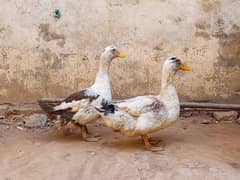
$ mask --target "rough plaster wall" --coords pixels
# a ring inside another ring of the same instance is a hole
[[[161,68],[162,60],[169,55],[177,55],[192,67],[193,71],[188,73],[179,73],[175,79],[180,96],[195,100],[221,99],[234,97],[239,99],[240,83],[240,10],[240,0],[234,0],[109,0],[70,0],[55,1],[43,0],[0,0],[0,84],[0,101],[30,102],[42,97],[63,97],[76,90],[89,86],[94,80],[98,65],[99,55],[103,48],[113,41],[129,57],[124,61],[115,60],[111,67],[111,76],[113,84],[113,93],[115,98],[120,98],[151,93],[158,93],[160,88]],[[58,20],[53,17],[53,10],[59,8],[63,16]]]

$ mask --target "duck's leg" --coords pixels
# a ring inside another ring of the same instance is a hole
[[[145,145],[145,147],[148,151],[149,150],[153,152],[162,151],[164,150],[164,148],[160,146],[156,147],[153,147],[151,143],[150,143],[148,138],[147,135],[143,135],[141,136]]]
[[[148,139],[151,145],[158,145],[162,140],[157,138],[152,137],[148,138]]]
[[[87,127],[87,125],[82,125],[84,128],[87,134],[90,134],[89,131]]]
[[[100,140],[100,138],[94,137],[89,136],[87,126],[85,125],[76,124],[80,127],[81,131],[81,134],[83,139],[88,142],[96,142]]]
[[[62,135],[66,136],[71,135],[71,129],[74,127],[71,125],[68,124],[70,123],[66,124],[64,123],[64,119],[57,119],[57,120],[54,124],[55,129],[54,132],[55,130],[54,134],[57,135],[58,135],[60,131]]]
[[[81,125],[85,127],[83,128],[85,128],[88,135],[88,136],[93,137],[99,137],[101,136],[97,133],[94,133],[94,134],[90,132],[89,131],[87,127],[87,125]]]

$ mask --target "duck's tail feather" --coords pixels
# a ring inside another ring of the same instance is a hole
[[[63,101],[63,99],[56,99],[45,98],[38,100],[38,103],[42,110],[47,113],[52,113],[54,111],[54,107],[60,105]]]
[[[69,108],[62,110],[55,111],[54,108],[54,107],[59,105],[65,100],[63,99],[58,99],[44,98],[39,100],[38,99],[38,103],[41,108],[47,115],[50,121],[60,120],[62,126],[67,124],[71,121],[73,121],[72,118],[75,113],[74,111],[73,113],[71,108]]]

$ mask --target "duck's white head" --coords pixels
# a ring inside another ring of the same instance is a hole
[[[102,59],[104,59],[108,61],[110,61],[114,59],[115,58],[125,58],[126,56],[122,53],[120,53],[118,49],[115,47],[117,46],[111,45],[106,47],[101,55]]]
[[[190,67],[187,66],[183,64],[182,63],[180,59],[174,56],[169,56],[171,57],[168,57],[165,61],[163,65],[163,70],[166,74],[166,72],[172,73],[170,72],[174,73],[178,71],[178,70],[189,71],[191,70]]]
[[[172,57],[168,57],[164,62],[162,71],[161,90],[161,96],[176,97],[177,97],[176,91],[172,83],[173,83],[173,78],[176,72],[180,70],[186,71],[190,71],[190,67],[187,66],[183,64],[182,63],[180,59],[174,56],[170,56]]]
[[[125,58],[125,56],[124,54],[119,52],[119,51],[115,46],[111,45],[105,48],[101,55],[101,58],[98,72],[96,77],[95,82],[91,87],[95,92],[96,93],[100,95],[105,99],[109,101],[111,101],[112,97],[111,92],[111,86],[109,76],[109,70],[111,63],[112,60],[116,58]]]

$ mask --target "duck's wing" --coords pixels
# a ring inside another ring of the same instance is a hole
[[[94,92],[94,91],[90,89],[86,89],[81,91],[80,91],[72,94],[63,100],[61,104],[57,106],[54,107],[54,110],[57,111],[69,109],[71,109],[77,106],[80,107],[84,107],[88,105],[93,101],[99,98],[100,95]]]
[[[64,102],[71,103],[73,101],[80,101],[84,99],[88,99],[89,101],[90,102],[91,102],[99,97],[100,95],[96,93],[92,90],[91,89],[87,89],[85,90],[81,90],[83,91],[76,92],[67,97],[64,101]]]
[[[151,105],[157,99],[153,96],[139,96],[137,97],[128,99],[119,101],[113,104],[121,110],[126,112],[133,116],[139,116],[141,114],[145,107],[147,107]]]
[[[94,91],[90,89],[86,89],[72,94],[63,100],[62,103],[57,106],[54,107],[54,112],[56,115],[60,115],[61,119],[64,119],[64,124],[66,124],[70,121],[71,121],[74,115],[79,111],[84,108],[88,107],[92,102],[97,100],[104,101],[104,99],[100,97],[100,95],[94,92]]]

